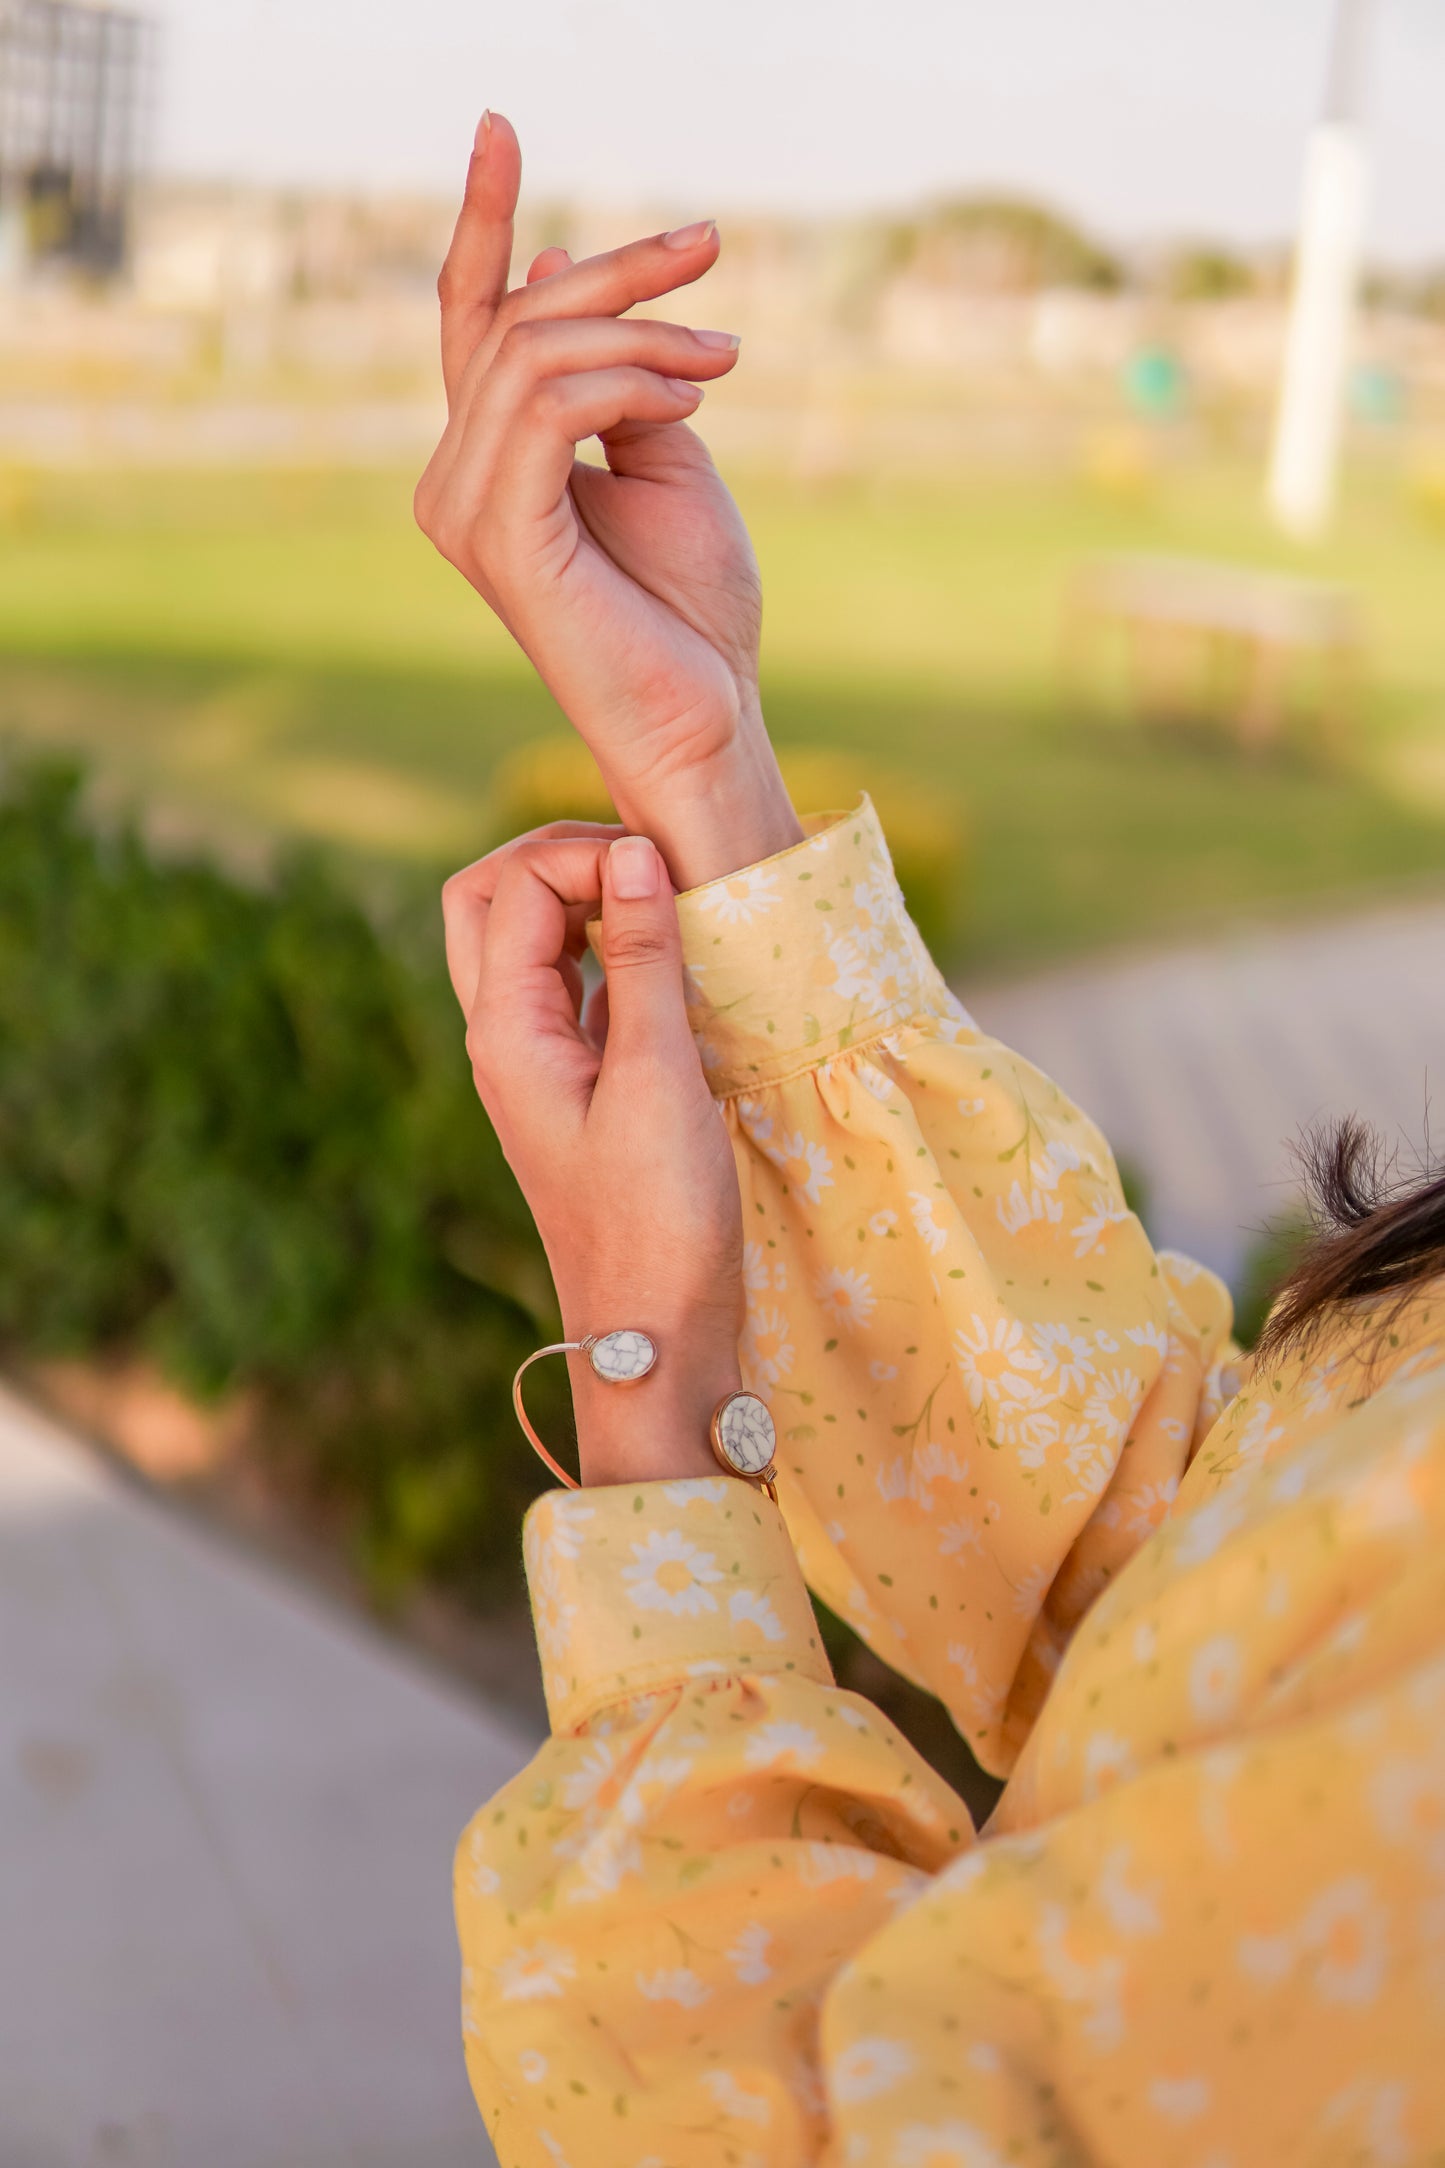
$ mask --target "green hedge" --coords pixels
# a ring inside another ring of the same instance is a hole
[[[294,1477],[338,1504],[377,1592],[394,1592],[420,1574],[512,1579],[518,1515],[539,1474],[510,1412],[509,1379],[519,1357],[555,1326],[549,1277],[529,1216],[474,1095],[442,961],[439,911],[409,936],[400,922],[384,935],[320,860],[290,860],[266,886],[247,886],[207,863],[158,857],[130,829],[106,829],[87,819],[81,775],[70,767],[9,765],[0,775],[0,1345],[24,1356],[145,1354],[198,1397],[254,1391],[266,1446]],[[565,1421],[563,1391],[539,1380],[538,1399],[550,1422]]]

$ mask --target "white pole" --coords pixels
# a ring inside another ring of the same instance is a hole
[[[1268,487],[1270,508],[1283,528],[1301,538],[1317,537],[1327,525],[1333,504],[1364,232],[1368,187],[1367,157],[1358,115],[1359,61],[1367,0],[1339,0],[1330,96],[1325,117],[1313,132],[1308,150],[1293,291]]]

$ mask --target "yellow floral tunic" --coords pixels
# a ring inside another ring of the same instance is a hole
[[[679,899],[697,1040],[735,1139],[748,1241],[744,1375],[778,1417],[781,1508],[727,1477],[544,1495],[528,1516],[524,1541],[553,1737],[464,1833],[455,1868],[468,2066],[503,2168],[1051,2168],[1445,2164],[1445,1290],[1426,1290],[1367,1365],[1361,1328],[1236,1389],[1227,1294],[1210,1274],[1149,1247],[1100,1134],[1048,1079],[972,1026],[920,947],[868,803],[777,858]],[[893,1665],[940,1696],[984,1765],[1011,1780],[982,1840],[959,1800],[868,1702],[834,1688],[802,1577]]]

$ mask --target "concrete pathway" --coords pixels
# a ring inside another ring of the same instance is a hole
[[[449,1883],[452,1847],[471,1811],[529,1755],[532,1745],[354,1620],[137,1492],[8,1393],[0,1391],[0,2161],[7,2168],[485,2168],[493,2159],[464,2078]]]
[[[1445,1106],[1445,904],[1393,909],[1348,921],[1242,932],[1206,946],[1080,967],[1008,986],[958,989],[980,1025],[1033,1059],[1098,1120],[1116,1150],[1136,1163],[1149,1186],[1153,1234],[1233,1278],[1254,1231],[1296,1192],[1287,1141],[1315,1116],[1355,1111],[1417,1150],[1423,1134],[1428,1083]],[[1437,1144],[1445,1141],[1444,1112],[1436,1122]]]

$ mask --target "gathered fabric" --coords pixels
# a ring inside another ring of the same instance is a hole
[[[726,1477],[545,1494],[528,1515],[523,1542],[553,1734],[531,1765],[475,1816],[455,1860],[467,2065],[503,2168],[1034,2168],[1095,2164],[1418,2163],[1445,2155],[1445,1289],[1427,1288],[1386,1324],[1352,1314],[1305,1352],[1252,1375],[1232,1342],[1229,1294],[1211,1273],[1149,1245],[1100,1133],[1051,1080],[977,1028],[938,975],[908,918],[868,800],[850,815],[821,817],[793,850],[678,899],[693,1033],[735,1143],[746,1235],[743,1382],[770,1401],[779,1427],[779,1505]],[[940,1698],[982,1765],[1009,1780],[987,1830],[869,1702],[834,1685],[804,1581],[893,1667]]]

